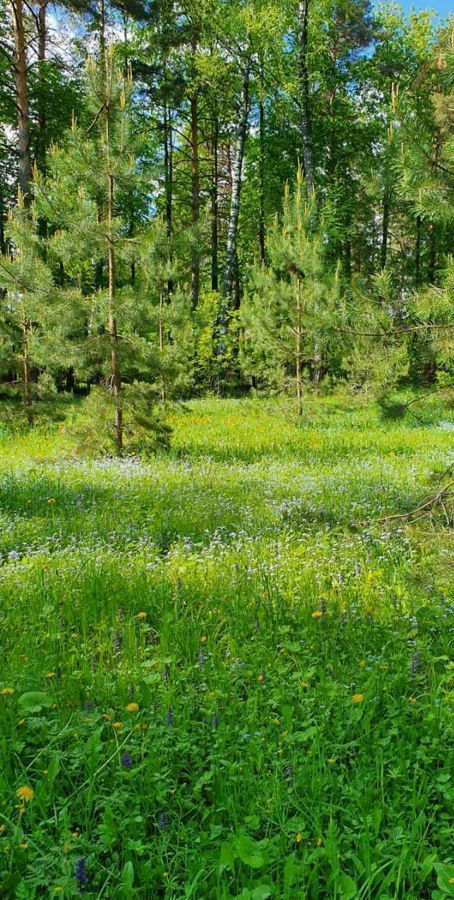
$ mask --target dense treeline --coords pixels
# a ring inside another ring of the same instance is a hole
[[[0,373],[2,398],[20,397],[22,414],[32,423],[39,409],[50,409],[56,392],[89,389],[81,424],[86,444],[111,449],[165,443],[169,435],[158,414],[164,400],[208,390],[227,392],[257,388],[294,391],[302,414],[304,384],[347,380],[357,389],[367,385],[383,398],[399,382],[449,384],[454,273],[451,257],[454,209],[453,112],[454,49],[452,23],[435,24],[429,12],[405,16],[395,4],[373,11],[366,0],[171,0],[104,2],[70,0],[57,4],[4,0],[1,12],[0,277]]]

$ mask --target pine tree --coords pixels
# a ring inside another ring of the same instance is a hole
[[[52,226],[52,235],[49,240],[49,252],[62,263],[66,278],[78,290],[72,301],[86,312],[84,330],[74,332],[74,346],[78,348],[77,368],[92,380],[102,380],[103,389],[96,391],[90,402],[94,413],[104,424],[109,420],[99,413],[103,403],[112,411],[113,427],[103,444],[107,447],[112,443],[116,453],[121,454],[134,435],[134,392],[141,408],[140,419],[144,422],[143,406],[146,398],[151,410],[157,393],[159,354],[148,339],[148,303],[131,282],[131,264],[140,258],[141,234],[130,236],[129,221],[120,213],[126,208],[140,181],[137,151],[130,130],[130,80],[119,61],[116,47],[111,47],[98,65],[90,59],[87,68],[86,128],[74,121],[65,146],[52,151],[49,163],[49,177],[39,182],[36,191],[37,203],[42,214]],[[156,423],[156,416],[150,412],[150,440],[154,429],[160,440],[165,433]]]
[[[19,191],[17,208],[8,215],[7,235],[10,252],[0,259],[0,372],[13,387],[12,396],[17,392],[13,389],[19,384],[22,397],[22,404],[27,423],[31,424],[34,418],[34,401],[38,395],[37,373],[42,362],[41,341],[43,330],[42,311],[51,307],[53,302],[53,275],[43,258],[43,249],[38,227],[36,215],[26,206],[23,194]]]
[[[303,413],[303,370],[313,367],[316,347],[318,353],[323,340],[323,322],[336,297],[338,289],[338,274],[329,269],[323,253],[324,230],[326,225],[321,215],[317,216],[313,197],[306,201],[304,180],[299,170],[293,193],[286,187],[281,217],[276,217],[267,237],[266,250],[270,263],[268,267],[257,265],[252,275],[253,288],[247,301],[243,319],[246,330],[245,354],[249,361],[248,367],[251,374],[268,372],[268,380],[277,381],[290,373],[294,377],[298,416]]]

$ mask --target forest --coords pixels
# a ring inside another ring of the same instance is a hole
[[[289,2],[154,2],[143,8],[136,1],[118,6],[78,1],[74,6],[16,2],[3,4],[1,113],[3,128],[0,180],[1,307],[0,373],[2,398],[29,422],[51,415],[59,395],[88,394],[81,427],[84,446],[123,453],[167,442],[163,402],[214,392],[224,397],[262,390],[295,394],[297,413],[303,414],[303,385],[350,383],[386,403],[399,385],[447,385],[452,357],[451,336],[453,188],[452,151],[453,31],[449,22],[436,25],[430,12],[405,14],[393,4],[373,11],[365,0],[314,4]]]
[[[0,0],[0,895],[11,900],[81,896],[130,900],[440,900],[454,896],[452,853],[452,580],[454,379],[454,18],[439,11],[358,0]]]

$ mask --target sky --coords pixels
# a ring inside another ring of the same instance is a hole
[[[413,8],[417,11],[431,9],[438,13],[441,19],[446,18],[450,13],[454,13],[454,0],[399,0],[399,4],[407,15]]]

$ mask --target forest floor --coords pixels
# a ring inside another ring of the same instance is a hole
[[[0,688],[0,895],[8,899],[61,896],[267,900],[442,898],[454,896],[454,868],[449,863],[452,786],[447,750],[453,698],[449,645],[450,607],[449,530],[443,517],[379,522],[387,514],[409,511],[438,486],[434,475],[446,469],[453,435],[448,412],[433,405],[419,407],[422,419],[383,422],[376,407],[347,396],[309,400],[300,425],[286,403],[254,400],[199,400],[173,412],[173,450],[151,459],[89,461],[75,458],[62,429],[0,439],[0,585],[1,657]]]

